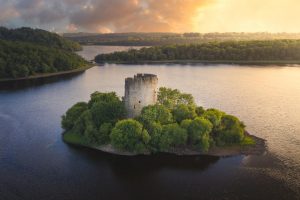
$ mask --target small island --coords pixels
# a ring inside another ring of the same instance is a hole
[[[219,110],[211,108],[207,110],[200,106],[197,106],[191,94],[183,93],[176,89],[162,87],[157,91],[158,79],[156,75],[150,74],[138,74],[131,78],[126,78],[125,83],[125,96],[121,99],[113,92],[106,93],[94,92],[91,96],[89,102],[79,102],[72,106],[62,117],[62,126],[64,130],[63,139],[67,143],[91,148],[114,154],[131,156],[136,155],[149,155],[160,152],[181,155],[202,155],[225,156],[262,154],[265,150],[265,141],[262,139],[249,134],[245,129],[245,124],[236,117]]]

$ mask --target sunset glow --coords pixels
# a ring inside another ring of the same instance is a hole
[[[299,0],[266,0],[262,2],[261,0],[166,0],[162,1],[154,0],[91,0],[87,1],[73,0],[0,0],[0,25],[11,27],[26,26],[37,27],[59,32],[71,32],[80,31],[109,33],[110,32],[215,32],[300,32],[300,22],[297,15],[300,4]]]

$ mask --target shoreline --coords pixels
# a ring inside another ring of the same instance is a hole
[[[173,148],[168,151],[163,151],[152,154],[151,152],[138,153],[116,150],[118,149],[113,148],[111,144],[106,145],[96,146],[85,143],[82,139],[78,137],[77,139],[73,140],[69,139],[65,137],[67,133],[63,133],[63,140],[65,143],[81,147],[85,147],[114,155],[125,156],[141,156],[139,155],[150,156],[159,153],[164,153],[171,154],[179,156],[202,156],[200,155],[207,156],[228,157],[242,155],[260,155],[264,153],[267,149],[266,144],[266,140],[263,139],[250,134],[246,131],[245,136],[251,137],[256,143],[252,145],[242,145],[240,144],[221,147],[215,146],[211,148],[206,152],[198,151],[193,148],[186,146],[182,148]]]
[[[96,65],[90,64],[88,66],[82,67],[77,69],[65,71],[51,73],[39,74],[31,76],[19,78],[10,78],[0,79],[0,83],[9,82],[25,80],[29,80],[43,78],[59,76],[63,75],[83,72],[95,66]]]
[[[218,60],[213,61],[205,60],[168,60],[154,61],[150,61],[144,60],[146,61],[136,61],[132,62],[126,61],[118,61],[98,62],[95,63],[99,64],[106,64],[104,63],[111,64],[134,64],[132,65],[141,64],[230,64],[235,65],[233,64],[244,65],[292,65],[290,64],[300,65],[300,59],[298,62],[297,60],[291,61],[279,61],[281,60],[275,61],[270,60],[252,61],[246,61]]]

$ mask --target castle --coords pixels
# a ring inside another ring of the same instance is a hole
[[[155,104],[157,100],[157,89],[158,79],[156,75],[152,74],[137,74],[132,78],[130,77],[125,79],[125,94],[124,98],[125,106],[127,110],[127,114],[129,118],[133,118],[137,116],[141,113],[143,107],[153,104]]]

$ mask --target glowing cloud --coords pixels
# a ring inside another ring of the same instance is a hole
[[[85,1],[79,0],[0,0],[0,25],[12,27],[21,26],[28,26],[44,28],[49,30],[55,27],[55,31],[66,31],[71,32],[78,31],[101,32],[190,32],[194,31],[205,32],[250,32],[264,31],[275,32],[300,32],[300,22],[298,19],[298,9],[300,5],[299,0],[256,0],[89,0]]]

